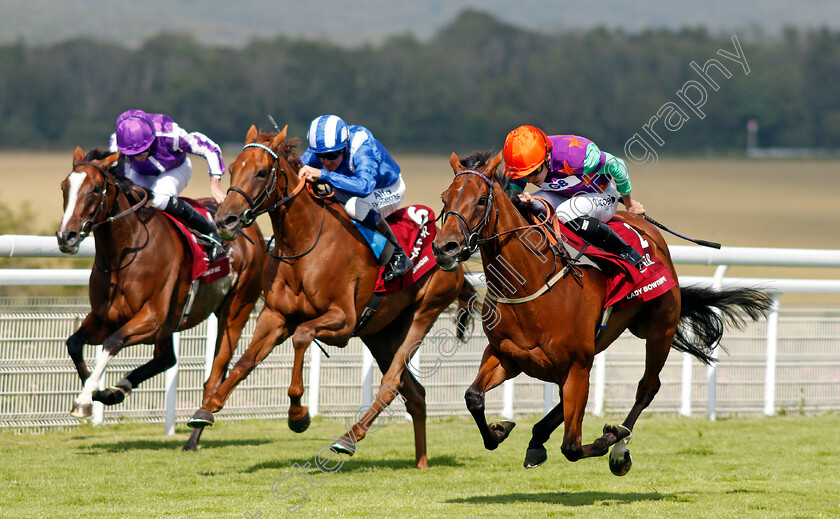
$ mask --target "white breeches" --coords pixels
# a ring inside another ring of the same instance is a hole
[[[166,208],[170,197],[177,197],[186,187],[192,175],[192,167],[189,158],[186,158],[184,162],[179,166],[171,170],[164,172],[157,176],[150,176],[137,173],[134,169],[129,166],[126,176],[137,185],[152,191],[153,195],[151,206],[162,210]]]

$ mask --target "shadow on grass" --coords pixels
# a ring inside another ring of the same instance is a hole
[[[380,459],[351,459],[342,455],[344,462],[336,473],[350,473],[384,469],[396,470],[415,469],[414,459],[390,459],[386,460]],[[318,470],[313,461],[315,453],[313,451],[313,457],[307,459],[293,458],[282,459],[259,463],[241,471],[243,473],[253,473],[264,470],[289,471],[294,464],[302,466],[309,463],[311,469]],[[466,459],[443,455],[429,458],[429,467],[464,467]]]
[[[80,454],[87,455],[94,455],[104,453],[117,453],[134,450],[165,450],[180,451],[184,444],[185,439],[174,439],[148,440],[125,440],[114,442],[105,442],[79,447]],[[200,442],[199,450],[235,446],[257,446],[274,442],[269,439],[207,439]]]
[[[541,503],[571,506],[586,506],[596,504],[607,504],[630,503],[645,501],[658,501],[666,499],[673,499],[677,496],[670,494],[662,494],[657,492],[649,493],[586,492],[585,492],[541,492],[532,494],[524,493],[515,493],[459,498],[447,500],[448,503],[489,504],[507,504],[520,502],[527,503]]]

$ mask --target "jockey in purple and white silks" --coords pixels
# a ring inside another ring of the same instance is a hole
[[[556,210],[557,217],[584,239],[598,247],[618,255],[641,270],[645,267],[642,255],[628,244],[605,223],[615,215],[620,195],[630,214],[636,216],[645,215],[643,205],[631,197],[631,187],[628,170],[623,160],[599,149],[591,140],[575,135],[559,135],[547,136],[541,129],[525,124],[510,132],[506,139],[503,152],[506,165],[505,175],[510,178],[510,187],[525,204],[533,204],[532,198],[524,189],[528,182],[538,186],[539,190],[534,194],[545,198]]]
[[[311,181],[319,179],[328,183],[334,188],[336,200],[342,203],[348,215],[365,226],[382,234],[395,248],[388,268],[383,276],[384,281],[389,281],[403,275],[413,267],[413,263],[407,256],[384,218],[399,208],[405,195],[405,185],[400,174],[400,168],[385,148],[368,129],[357,125],[348,125],[336,115],[324,115],[312,120],[307,136],[309,146],[301,158],[303,165],[299,175]]]
[[[122,113],[117,119],[115,133],[111,135],[109,147],[112,152],[119,151],[129,159],[124,162],[123,174],[137,185],[152,191],[151,205],[172,215],[218,244],[222,244],[214,224],[206,219],[188,204],[179,199],[178,195],[185,189],[192,175],[192,165],[187,153],[204,157],[209,167],[211,194],[218,204],[226,198],[220,186],[220,178],[226,171],[219,146],[200,132],[188,133],[165,114],[153,114],[134,109]]]

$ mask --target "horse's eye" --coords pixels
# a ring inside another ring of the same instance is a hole
[[[262,169],[257,172],[256,177],[262,179],[262,178],[266,178],[268,175],[268,171],[264,169]]]
[[[93,189],[93,193],[98,195],[102,193],[102,186],[98,185],[96,185]]]
[[[480,197],[477,203],[477,205],[482,206],[486,205],[488,200],[488,198],[486,195]]]

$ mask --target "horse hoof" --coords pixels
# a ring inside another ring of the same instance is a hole
[[[489,425],[490,429],[496,434],[498,443],[503,442],[509,435],[516,425],[516,423],[512,421],[508,420],[503,420],[500,422],[493,423]]]
[[[547,459],[547,451],[543,447],[538,449],[529,449],[526,451],[526,455],[524,463],[524,468],[527,469],[535,468],[544,463]]]
[[[306,413],[302,418],[295,420],[288,418],[288,424],[289,428],[294,432],[298,433],[302,433],[307,430],[311,423],[311,418],[308,409]]]
[[[108,406],[115,405],[123,402],[127,394],[122,388],[117,387],[113,387],[105,390],[94,392],[92,400],[100,402]]]
[[[92,414],[92,404],[78,404],[74,402],[73,406],[70,413],[72,417],[81,418],[89,418]]]
[[[344,436],[343,436],[330,446],[332,451],[337,453],[344,454],[351,456],[355,453],[356,449],[356,444]]]
[[[632,467],[632,458],[629,451],[623,441],[616,444],[611,451],[609,458],[609,467],[612,473],[617,476],[623,476],[627,474]]]
[[[213,425],[215,420],[212,413],[204,409],[198,409],[194,414],[187,423],[188,427],[196,429],[201,428]]]

